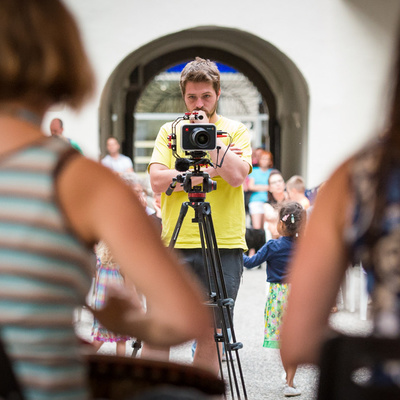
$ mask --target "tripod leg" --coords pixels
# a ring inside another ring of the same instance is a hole
[[[221,378],[223,378],[223,373],[219,344],[224,342],[226,354],[228,375],[232,397],[236,393],[240,400],[240,390],[238,380],[236,374],[234,361],[232,355],[232,350],[236,350],[236,359],[239,369],[243,395],[247,398],[246,390],[243,377],[239,356],[237,350],[243,347],[241,343],[231,343],[228,332],[229,327],[233,338],[235,337],[233,326],[232,310],[233,310],[234,301],[228,297],[223,272],[222,265],[211,217],[211,210],[208,203],[202,203],[195,206],[196,216],[196,222],[198,222],[199,226],[203,257],[207,275],[215,284],[214,288],[210,285],[210,296],[214,301],[215,317],[219,317],[219,321],[215,320],[215,326],[221,326],[221,333],[215,329],[215,340],[217,344],[217,350],[221,374]],[[212,290],[215,289],[215,294]]]
[[[208,282],[210,298],[212,301],[211,306],[215,309],[214,339],[216,347],[211,346],[207,339],[202,343],[198,343],[195,355],[195,360],[198,365],[203,364],[206,368],[210,366],[211,359],[215,359],[215,350],[217,355],[222,380],[223,374],[222,361],[220,349],[220,343],[224,343],[225,347],[227,363],[226,364],[231,392],[231,396],[232,400],[236,399],[235,394],[236,392],[238,400],[242,398],[236,374],[235,365],[232,355],[232,350],[236,350],[236,362],[239,369],[243,395],[245,400],[247,397],[244,380],[239,358],[238,351],[243,345],[237,342],[234,334],[232,312],[234,303],[233,299],[228,298],[220,257],[211,216],[211,209],[209,203],[201,202],[186,202],[182,204],[179,216],[169,246],[170,250],[174,247],[189,206],[193,208],[195,212],[195,217],[192,221],[198,223],[199,227],[203,261],[207,283]],[[233,343],[231,343],[228,333],[228,328],[230,328],[232,333]],[[222,329],[220,334],[217,329],[219,325]],[[215,283],[214,288],[211,281]],[[205,351],[201,351],[202,346]]]
[[[131,356],[135,358],[136,357],[138,352],[142,346],[142,344],[140,340],[135,340],[137,341],[133,341],[131,346],[132,346],[133,351]]]
[[[184,219],[187,213],[188,209],[188,202],[184,202],[186,203],[182,203],[179,216],[170,241],[169,245],[169,249],[173,249],[175,245]]]
[[[233,319],[232,314],[234,302],[232,299],[228,298],[220,255],[218,250],[216,238],[211,215],[211,208],[208,206],[202,208],[202,212],[199,216],[199,224],[203,227],[199,230],[203,232],[207,247],[208,263],[213,275],[216,286],[217,305],[220,311],[221,317],[222,336],[219,340],[224,342],[226,355],[228,373],[232,395],[234,395],[233,391],[234,387],[232,383],[233,379],[238,398],[240,399],[240,390],[237,379],[232,354],[232,350],[236,350],[236,358],[240,376],[244,398],[247,399],[247,395],[239,357],[238,350],[243,347],[241,343],[236,342],[236,338],[233,325]],[[233,343],[231,343],[228,332],[229,327],[232,335]]]
[[[214,316],[214,324],[213,333],[210,333],[211,341],[206,348],[206,350],[209,354],[209,363],[210,359],[214,363],[218,362],[218,365],[215,365],[216,369],[216,372],[220,371],[221,378],[223,379],[222,359],[221,344],[221,340],[217,340],[220,336],[216,328],[219,324],[218,323],[219,317],[218,312],[214,307],[216,303],[217,299],[217,294],[213,291],[211,282],[212,278],[210,274],[212,270],[210,263],[210,255],[205,245],[204,230],[204,222],[202,218],[198,218],[197,221],[199,225],[200,240],[202,247],[202,255],[203,261],[204,273],[209,291],[210,305],[214,308],[213,312]],[[200,356],[204,358],[204,353]],[[205,360],[207,363],[207,353]],[[215,356],[217,356],[217,360],[215,360]],[[202,348],[199,350],[203,352]]]

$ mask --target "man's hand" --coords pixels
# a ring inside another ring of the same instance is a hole
[[[203,124],[208,123],[209,123],[209,118],[208,118],[206,113],[202,110],[194,110],[190,116],[189,119],[191,123]],[[195,114],[197,113],[197,117],[201,116],[204,118],[196,118]]]
[[[242,156],[243,152],[241,148],[235,146],[235,143],[231,143],[229,149],[230,150],[234,152],[234,154],[238,155],[239,157]]]

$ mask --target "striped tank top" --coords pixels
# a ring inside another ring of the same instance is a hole
[[[94,271],[95,261],[93,253],[70,229],[56,197],[55,184],[57,172],[74,152],[68,143],[57,137],[44,138],[35,144],[0,157],[0,335],[7,353],[11,359],[14,371],[27,400],[88,399],[86,369],[79,355],[79,343],[73,327],[73,312],[76,307],[84,304]]]

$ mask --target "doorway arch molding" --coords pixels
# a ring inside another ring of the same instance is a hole
[[[211,26],[201,26],[166,35],[150,42],[132,52],[122,60],[110,76],[102,92],[99,111],[100,141],[101,154],[105,154],[105,141],[107,137],[114,136],[122,142],[124,153],[132,157],[134,142],[134,124],[133,115],[136,104],[146,86],[157,74],[174,65],[192,60],[196,56],[207,58],[224,63],[236,69],[249,78],[257,88],[267,104],[270,116],[269,127],[271,150],[274,154],[277,167],[281,169],[286,179],[294,174],[300,174],[306,178],[307,167],[309,92],[306,81],[294,62],[276,47],[263,39],[248,32],[231,28]]]

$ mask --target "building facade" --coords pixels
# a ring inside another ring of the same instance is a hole
[[[397,0],[294,0],[214,1],[211,6],[190,4],[181,0],[170,2],[151,0],[145,2],[134,0],[64,0],[78,20],[97,79],[97,92],[91,101],[78,114],[60,105],[47,113],[43,128],[48,131],[49,120],[57,116],[64,120],[65,135],[77,141],[89,157],[97,159],[105,152],[105,139],[112,134],[122,141],[124,152],[134,158],[137,138],[137,107],[144,92],[155,78],[173,66],[189,61],[197,55],[230,66],[248,78],[260,95],[261,103],[268,115],[265,131],[267,147],[272,150],[285,178],[301,173],[306,179],[307,186],[311,187],[326,179],[337,165],[383,126],[388,95],[391,85],[389,75],[393,60],[393,50],[397,39],[400,4]]]

